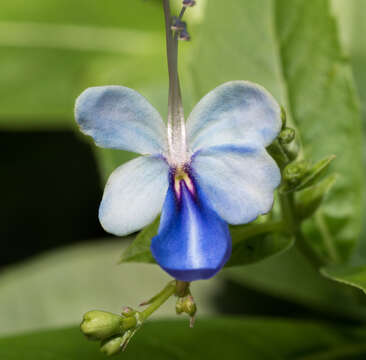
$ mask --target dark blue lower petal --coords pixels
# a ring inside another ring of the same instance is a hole
[[[196,183],[195,185],[195,193],[192,194],[183,179],[180,183],[180,192],[178,196],[174,189],[174,180],[172,180],[169,187],[163,208],[158,235],[152,239],[151,250],[154,257],[158,263],[165,271],[178,280],[191,281],[211,278],[224,266],[231,254],[231,240],[228,225],[211,209]]]

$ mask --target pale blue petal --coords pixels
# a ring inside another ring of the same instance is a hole
[[[103,197],[99,211],[99,219],[104,229],[108,232],[120,236],[129,234],[138,230],[152,222],[160,212],[165,198],[168,186],[168,182],[169,168],[165,160],[159,157],[147,156],[141,156],[124,164],[116,169],[111,175],[105,188]]]
[[[280,107],[271,94],[262,87],[256,84],[245,81],[232,81],[224,84],[216,88],[201,99],[201,101],[194,108],[187,121],[187,126],[188,140],[192,151],[194,152],[202,148],[224,145],[236,145],[241,146],[245,145],[249,142],[264,146],[269,145],[277,136],[281,128],[281,111]]]
[[[188,282],[212,277],[222,268],[229,258],[231,253],[231,240],[228,226],[208,205],[204,195],[195,183],[196,192],[194,197],[190,192],[183,181],[181,181],[181,198],[177,199],[172,182],[169,187],[163,208],[158,235],[152,239],[151,248],[152,253],[158,264],[167,272],[176,279]]]
[[[98,146],[109,148],[120,149],[143,154],[158,154],[163,152],[165,148],[165,140],[166,132],[164,123],[156,109],[141,95],[137,92],[126,87],[118,86],[104,86],[102,87],[92,87],[85,90],[77,99],[75,109],[75,114],[76,120],[80,127],[82,132],[92,137]]]
[[[264,148],[259,148],[255,146],[242,147],[228,146],[204,149],[195,154],[191,163],[193,173],[203,192],[213,208],[221,218],[231,224],[244,224],[252,221],[257,217],[270,211],[272,207],[274,191],[276,187],[280,184],[281,178],[280,171],[276,163],[269,155]]]

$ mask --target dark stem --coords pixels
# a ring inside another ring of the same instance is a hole
[[[182,20],[182,18],[186,10],[186,7],[183,6],[180,12],[179,16],[179,20]]]

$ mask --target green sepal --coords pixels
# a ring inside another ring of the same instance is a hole
[[[122,350],[123,344],[123,338],[120,334],[111,338],[103,340],[101,344],[100,351],[107,356],[111,356],[116,354],[120,352]]]
[[[284,184],[282,191],[286,192],[290,192],[299,187],[307,173],[310,165],[307,160],[302,160],[294,162],[289,164],[285,167],[282,175]]]
[[[283,145],[286,145],[291,143],[295,138],[295,130],[291,128],[284,128],[280,133],[278,137],[279,142]]]
[[[336,174],[330,175],[320,182],[313,186],[305,189],[298,194],[297,199],[297,214],[300,219],[304,219],[308,218],[314,214],[321,204],[325,196],[334,184],[336,180]]]
[[[283,175],[284,180],[284,184],[281,191],[285,193],[290,192],[295,192],[303,190],[312,186],[318,182],[324,174],[333,160],[335,159],[335,155],[331,155],[321,160],[312,166],[310,167],[308,163],[304,160],[294,163],[289,164],[285,169]]]

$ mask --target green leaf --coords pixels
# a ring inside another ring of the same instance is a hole
[[[355,80],[359,89],[361,98],[363,105],[364,115],[366,115],[366,72],[364,71],[366,62],[366,43],[363,35],[366,31],[366,23],[364,20],[364,14],[366,11],[366,3],[362,0],[355,0],[351,1],[345,0],[333,0],[332,2],[334,11],[340,20],[341,29],[341,33],[340,33],[343,44],[351,58],[352,66],[355,76]]]
[[[274,236],[269,236],[267,233],[283,231],[281,223],[256,223],[242,226],[230,227],[231,236],[233,245],[232,254],[230,259],[226,266],[236,266],[249,264],[283,252],[292,246],[293,242],[291,238],[282,235]],[[143,229],[136,237],[123,253],[121,259],[121,263],[132,262],[155,263],[150,250],[151,239],[157,234],[159,225],[160,218],[157,218],[153,223]]]
[[[319,180],[324,174],[325,172],[329,167],[331,163],[335,158],[335,157],[336,156],[332,155],[321,160],[314,165],[308,170],[307,175],[296,189],[296,191],[299,191],[307,188],[316,184]]]
[[[329,176],[319,183],[300,192],[297,196],[297,212],[298,216],[302,219],[308,218],[313,215],[322,203],[326,195],[335,183],[336,179],[336,175],[334,174]]]
[[[318,161],[331,153],[338,157],[330,166],[330,170],[339,174],[339,178],[332,191],[323,203],[321,221],[311,220],[305,229],[307,239],[319,245],[330,239],[341,261],[348,258],[360,234],[362,189],[364,184],[361,155],[362,145],[362,135],[360,111],[349,64],[345,58],[340,47],[335,19],[331,15],[328,0],[310,1],[306,0],[244,1],[228,0],[224,2],[207,2],[203,21],[199,28],[194,30],[197,34],[191,67],[196,101],[215,86],[230,80],[245,79],[259,83],[266,87],[286,108],[290,127],[294,127],[301,139],[303,156],[310,161]]]
[[[156,94],[155,98],[160,96],[166,73],[163,60],[165,50],[162,41],[163,18],[160,4],[140,1],[124,2],[110,0],[107,5],[97,2],[76,2],[69,0],[51,3],[44,0],[36,0],[26,4],[19,0],[2,0],[0,19],[0,77],[2,81],[0,92],[0,129],[64,128],[74,126],[73,111],[75,99],[86,87],[98,85],[117,84],[138,88],[142,93],[146,91]]]
[[[366,265],[360,266],[335,265],[333,266],[329,266],[321,269],[321,273],[328,278],[339,282],[348,285],[355,287],[361,290],[366,294]]]
[[[120,260],[121,263],[128,262],[156,263],[151,253],[150,248],[151,241],[153,237],[157,235],[160,221],[160,216],[154,222],[143,229],[136,237],[123,253]]]
[[[265,259],[272,256],[281,254],[290,248],[293,244],[293,240],[291,237],[281,234],[283,230],[283,225],[280,223],[275,223],[269,222],[267,223],[251,224],[240,226],[230,227],[233,247],[230,259],[225,267],[248,265]]]
[[[180,321],[165,321],[153,322],[145,324],[129,345],[126,352],[122,355],[124,359],[145,359],[147,354],[149,359],[169,360],[174,359],[235,359],[239,358],[276,360],[285,359],[304,360],[309,359],[348,359],[366,354],[366,331],[350,327],[336,327],[332,324],[264,318],[245,318],[241,319],[225,318],[211,318],[198,320],[194,329],[189,329],[186,322]],[[81,360],[106,359],[100,352],[96,343],[88,342],[81,334],[78,328],[69,328],[0,339],[0,358],[8,360],[26,359],[31,360]]]
[[[366,10],[366,2],[362,0],[346,1],[348,0],[333,0],[334,9],[340,20],[342,40],[350,56],[352,63],[356,81],[360,94],[362,102],[364,124],[366,124],[366,74],[365,70],[366,64],[366,43],[364,38],[364,34],[366,30],[366,23],[363,15]],[[361,240],[354,257],[352,260],[352,265],[362,265],[366,264],[366,221],[363,221],[363,231],[361,236]],[[363,169],[366,169],[365,165],[366,155],[366,148],[364,145],[364,164]],[[366,132],[366,125],[363,129],[364,138],[365,140]],[[366,206],[366,202],[364,202],[364,210]]]
[[[118,265],[119,254],[127,247],[128,240],[115,238],[91,242],[60,249],[46,253],[32,260],[2,270],[0,276],[0,335],[44,328],[66,326],[80,322],[83,314],[89,310],[96,309],[120,313],[123,306],[130,306],[135,307],[155,294],[172,279],[159,267],[146,264],[128,264]],[[211,299],[216,291],[220,291],[220,283],[218,278],[202,282],[196,282],[192,284],[192,289],[200,314],[211,314],[216,311]],[[174,301],[161,308],[153,317],[175,315]],[[0,359],[8,359],[0,355]]]
[[[359,303],[359,294],[357,290],[353,291],[343,285],[330,280],[321,275],[318,270],[314,268],[298,250],[293,246],[291,249],[277,256],[269,258],[265,261],[253,264],[240,268],[229,268],[223,273],[223,277],[239,285],[245,286],[272,296],[299,304],[326,314],[339,316],[359,321],[366,321],[366,308]]]

